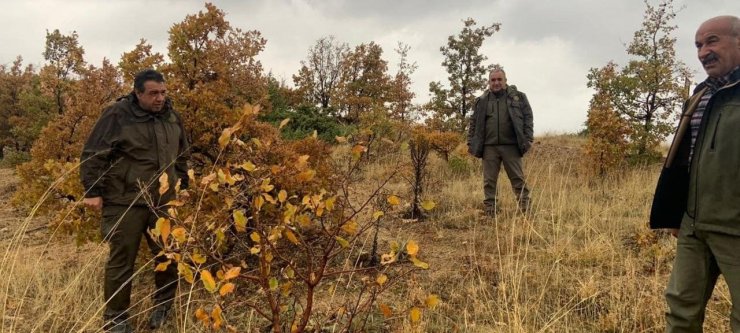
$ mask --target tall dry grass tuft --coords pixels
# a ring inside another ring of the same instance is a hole
[[[658,165],[625,170],[607,179],[591,180],[581,164],[581,138],[551,136],[538,138],[533,150],[525,159],[525,169],[533,200],[534,211],[525,216],[517,212],[513,194],[504,174],[500,175],[499,191],[501,211],[495,219],[484,217],[482,209],[482,181],[479,161],[467,156],[461,148],[452,153],[448,162],[432,154],[429,161],[430,181],[423,193],[438,204],[425,222],[387,217],[380,226],[379,241],[381,246],[398,239],[416,239],[421,246],[420,255],[432,267],[411,279],[400,281],[380,297],[379,302],[388,305],[395,313],[386,318],[379,311],[368,319],[367,332],[663,332],[665,306],[663,292],[672,263],[675,241],[672,237],[650,231],[646,224],[649,206],[659,169]],[[5,248],[0,274],[3,278],[0,293],[1,332],[100,332],[102,266],[108,250],[104,244],[92,244],[79,248],[63,237],[29,239],[27,231],[39,218],[6,218],[2,222],[15,231],[12,237],[1,240]],[[159,332],[204,332],[202,325],[192,323],[192,310],[207,296],[199,290],[184,289],[183,284],[173,322]],[[150,304],[148,294],[152,292],[150,259],[141,259],[135,282],[132,313],[137,326],[144,327]],[[721,282],[709,304],[705,328],[709,332],[728,331],[729,295],[725,284]],[[436,293],[442,302],[433,310],[425,310],[420,324],[413,324],[404,311],[423,302],[423,296]],[[344,274],[331,283],[329,297],[319,300],[321,307],[330,308],[334,298],[341,298],[356,277]],[[394,164],[386,162],[365,165],[363,178],[370,189]],[[245,332],[258,332],[254,314],[233,312],[228,322]],[[409,184],[401,178],[387,189],[402,197],[408,197]],[[353,252],[359,254],[370,246],[372,238],[354,244]],[[355,256],[348,256],[345,265],[352,266]]]

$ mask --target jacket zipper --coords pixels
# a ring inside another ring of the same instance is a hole
[[[716,142],[717,134],[719,130],[719,126],[722,114],[723,113],[719,113],[718,116],[715,126],[710,146],[710,151],[715,151],[716,147]]]

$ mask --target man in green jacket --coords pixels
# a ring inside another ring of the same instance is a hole
[[[166,204],[175,197],[177,188],[183,189],[188,186],[187,166],[188,144],[180,116],[172,109],[170,101],[166,96],[164,77],[154,70],[145,70],[135,76],[133,93],[119,99],[103,111],[84,146],[81,158],[80,175],[86,192],[83,204],[94,209],[102,209],[103,220],[101,227],[102,237],[109,243],[110,253],[105,269],[104,292],[106,307],[103,315],[105,331],[125,333],[133,332],[128,316],[134,265],[141,237],[145,235],[151,252],[156,256],[161,249],[146,230],[153,228],[158,218],[166,215]],[[154,309],[149,322],[151,328],[158,328],[164,323],[171,308],[176,291],[178,277],[175,265],[169,265],[165,271],[155,271]],[[159,180],[163,173],[167,175],[167,186],[160,189]],[[167,260],[162,257],[155,257],[155,264]]]
[[[695,41],[699,59],[709,78],[697,86],[694,94],[685,105],[681,121],[656,188],[650,219],[650,227],[667,229],[678,238],[675,259],[671,276],[666,289],[666,299],[669,309],[666,315],[668,332],[702,332],[706,306],[719,275],[723,275],[730,291],[732,306],[730,321],[733,332],[740,332],[740,228],[740,138],[738,131],[740,127],[740,20],[734,16],[720,16],[704,21],[696,32]]]
[[[484,186],[484,212],[490,216],[495,216],[497,210],[496,203],[497,179],[502,163],[511,183],[521,211],[527,212],[531,206],[529,191],[525,182],[522,165],[522,158],[531,147],[533,140],[533,120],[531,107],[525,94],[517,90],[515,86],[507,86],[506,75],[502,67],[497,66],[489,74],[489,89],[475,100],[473,113],[470,120],[468,131],[468,149],[470,154],[482,159]]]

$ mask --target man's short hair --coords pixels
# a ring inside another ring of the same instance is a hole
[[[165,81],[163,75],[159,72],[153,69],[146,69],[136,74],[134,78],[134,87],[135,91],[140,92],[144,92],[145,90],[144,84],[148,81],[154,81],[160,83],[164,83]]]
[[[504,77],[506,77],[506,73],[503,68],[503,67],[497,64],[495,65],[494,65],[492,69],[491,69],[489,73],[489,78],[493,73],[497,72],[500,72],[504,74]]]

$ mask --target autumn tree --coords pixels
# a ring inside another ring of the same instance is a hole
[[[136,74],[146,69],[158,69],[164,64],[164,58],[160,53],[152,52],[152,47],[143,37],[133,50],[123,53],[119,62],[118,66],[122,75],[123,81],[125,87],[133,87],[133,81]]]
[[[74,31],[69,35],[62,35],[59,30],[55,29],[51,34],[47,30],[46,37],[45,48],[43,55],[47,63],[41,70],[42,86],[44,93],[52,97],[56,105],[57,113],[61,115],[64,113],[70,92],[75,79],[85,67],[84,54],[84,50],[78,43],[78,34]]]
[[[44,200],[40,212],[49,211],[59,215],[52,219],[53,223],[61,223],[66,220],[67,227],[77,230],[86,230],[79,237],[89,237],[90,233],[95,234],[89,227],[93,222],[78,214],[70,220],[62,217],[68,212],[62,208],[69,202],[74,202],[83,196],[83,190],[76,172],[83,145],[102,110],[124,92],[117,68],[105,58],[101,67],[89,66],[82,71],[70,94],[68,107],[64,114],[47,124],[31,150],[31,161],[21,165],[16,169],[21,182],[13,200],[18,206],[29,209],[48,193],[52,200]],[[80,228],[84,224],[88,228]]]
[[[390,88],[388,92],[388,99],[390,103],[389,111],[393,119],[397,119],[403,122],[412,120],[411,112],[413,108],[412,101],[416,94],[411,90],[411,76],[416,70],[418,66],[415,62],[409,62],[408,57],[410,46],[399,42],[395,51],[399,56],[399,62],[396,73],[390,83]]]
[[[6,146],[15,153],[25,156],[30,150],[33,143],[39,135],[41,130],[51,118],[56,115],[51,98],[42,94],[40,79],[34,65],[23,66],[20,55],[13,63],[11,67],[0,66],[0,151]]]
[[[334,106],[333,100],[335,99],[337,92],[337,87],[340,81],[342,62],[349,50],[347,44],[337,42],[334,36],[321,37],[308,51],[308,55],[306,60],[301,61],[301,67],[296,75],[293,76],[293,80],[298,92],[305,102],[310,105],[318,105],[328,113],[330,113],[328,109]]]
[[[31,78],[28,73],[23,71],[22,63],[22,59],[19,55],[9,69],[6,65],[0,65],[0,159],[3,155],[3,151],[6,146],[17,150],[17,143],[12,134],[12,118],[22,115],[21,102],[21,97],[24,91],[29,86]]]
[[[341,64],[341,73],[338,88],[339,94],[338,107],[342,115],[351,123],[358,123],[362,113],[367,112],[375,108],[384,108],[390,88],[390,78],[387,72],[387,61],[382,58],[383,49],[378,44],[371,42],[366,44],[361,44],[357,46],[345,56]]]
[[[635,32],[633,39],[627,48],[627,54],[633,57],[621,70],[615,69],[617,73],[604,89],[609,96],[615,111],[628,122],[630,131],[629,138],[630,143],[629,154],[638,158],[654,158],[658,156],[657,148],[673,130],[673,123],[687,95],[686,83],[690,77],[689,69],[680,61],[676,59],[675,50],[676,39],[672,34],[677,27],[671,23],[676,15],[672,6],[672,0],[663,0],[656,7],[646,1],[646,9],[641,29]],[[598,85],[592,81],[598,77],[595,76],[588,81],[590,85]],[[592,69],[592,73],[599,71]]]
[[[627,153],[629,129],[627,122],[614,110],[609,88],[617,76],[615,63],[611,62],[601,69],[592,69],[588,76],[589,80],[588,87],[597,90],[591,100],[586,124],[588,140],[584,148],[587,157],[589,168],[601,177],[606,176],[624,162]]]
[[[495,23],[489,26],[483,26],[476,28],[476,22],[471,17],[463,21],[464,26],[459,34],[449,36],[446,45],[439,48],[445,58],[441,65],[446,68],[448,75],[449,88],[445,88],[440,82],[430,82],[429,89],[432,99],[425,107],[431,114],[429,124],[438,129],[452,130],[463,133],[467,125],[468,110],[472,107],[477,92],[486,87],[486,76],[493,65],[485,66],[484,62],[489,58],[480,54],[479,50],[485,39],[500,29],[500,23]]]
[[[267,104],[267,86],[261,63],[255,57],[263,50],[266,43],[260,32],[255,30],[247,31],[232,27],[225,17],[225,13],[212,4],[207,2],[205,10],[193,15],[188,15],[183,21],[172,26],[169,32],[169,57],[172,62],[162,68],[169,76],[168,87],[177,109],[183,117],[185,125],[188,129],[193,151],[193,156],[197,163],[212,163],[218,154],[216,141],[221,130],[239,119],[239,111],[246,103]]]

